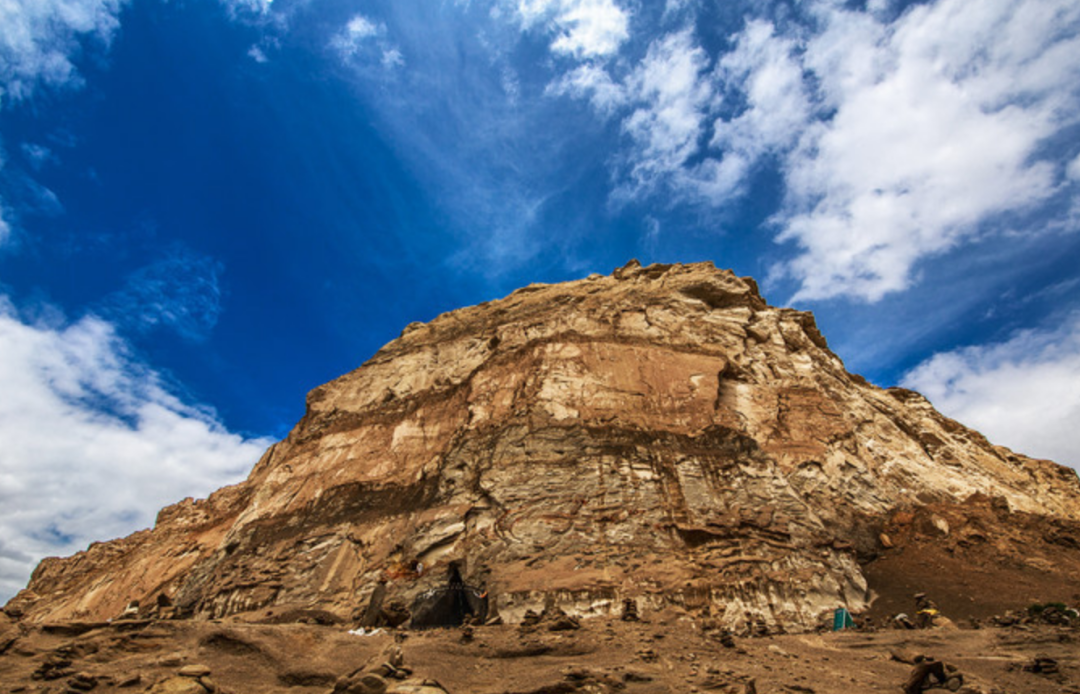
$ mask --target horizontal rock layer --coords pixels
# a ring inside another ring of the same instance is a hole
[[[897,509],[962,501],[976,493],[1016,510],[1076,521],[1080,515],[1080,484],[1073,470],[1016,454],[937,412],[917,392],[879,389],[847,371],[820,334],[810,313],[767,306],[753,281],[705,264],[641,267],[633,263],[609,275],[556,285],[531,285],[503,299],[443,314],[428,324],[413,324],[362,367],[309,393],[306,414],[286,439],[270,448],[244,482],[199,501],[187,500],[162,511],[154,529],[93,547],[69,559],[45,559],[13,606],[29,620],[101,619],[117,615],[132,600],[173,605],[177,614],[204,618],[296,607],[327,610],[345,618],[362,609],[377,585],[387,583],[387,598],[406,601],[441,582],[448,562],[459,562],[467,580],[487,589],[498,612],[510,622],[546,606],[585,616],[617,611],[628,596],[645,609],[670,604],[710,614],[736,630],[761,621],[788,629],[809,628],[835,606],[865,609],[869,594],[859,559],[877,550],[881,528]]]

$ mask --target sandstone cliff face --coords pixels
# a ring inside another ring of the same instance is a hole
[[[556,606],[583,616],[616,611],[627,596],[646,608],[670,604],[707,613],[738,630],[754,619],[796,630],[813,626],[824,612],[843,604],[859,612],[869,598],[859,556],[875,551],[883,524],[898,509],[959,502],[974,494],[1001,498],[1012,510],[1080,520],[1080,485],[1074,470],[1012,453],[940,414],[919,394],[899,389],[882,390],[849,373],[818,331],[811,314],[767,306],[753,281],[706,264],[640,267],[635,262],[609,275],[556,285],[530,285],[501,300],[443,314],[427,325],[413,324],[360,368],[309,393],[307,413],[286,439],[268,450],[245,482],[195,502],[189,500],[163,510],[154,529],[41,564],[26,591],[12,602],[28,621],[111,618],[133,599],[147,606],[164,594],[182,615],[213,617],[290,607],[320,608],[347,617],[364,606],[378,583],[387,580],[388,598],[407,599],[441,582],[447,562],[459,561],[468,581],[486,586],[503,618],[514,622],[528,609]]]

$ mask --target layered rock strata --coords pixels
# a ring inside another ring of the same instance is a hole
[[[407,601],[441,582],[451,561],[491,596],[492,608],[512,623],[531,610],[558,607],[576,616],[618,613],[628,597],[645,610],[671,605],[709,615],[736,630],[761,622],[788,630],[809,628],[838,605],[860,612],[869,598],[859,558],[878,546],[881,527],[896,509],[962,501],[976,492],[1018,511],[1080,519],[1080,484],[1073,470],[1013,453],[941,414],[914,391],[879,388],[848,372],[820,334],[810,313],[768,306],[752,280],[703,264],[641,267],[633,262],[613,274],[555,285],[530,285],[500,300],[443,314],[427,324],[412,324],[360,368],[310,392],[305,415],[286,439],[271,447],[243,483],[163,509],[153,529],[93,547],[68,559],[45,559],[13,606],[30,621],[109,618],[137,599],[141,606],[168,604],[170,613],[199,619],[294,608],[326,610],[346,619],[363,611],[378,586],[380,597]]]

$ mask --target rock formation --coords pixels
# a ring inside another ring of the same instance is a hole
[[[269,448],[245,481],[198,501],[188,500],[162,510],[153,529],[97,545],[68,559],[45,559],[8,609],[30,622],[110,619],[136,600],[140,611],[199,618],[318,609],[344,619],[357,618],[381,601],[405,603],[443,582],[452,561],[468,583],[490,594],[491,610],[513,624],[529,610],[560,609],[575,617],[620,613],[629,599],[644,613],[670,604],[706,615],[736,631],[756,625],[793,630],[811,628],[838,605],[860,613],[870,598],[862,563],[891,546],[886,531],[904,509],[959,508],[970,496],[1009,512],[1053,518],[1071,538],[1080,517],[1080,482],[1073,470],[1013,453],[939,413],[916,392],[876,387],[847,371],[817,329],[812,314],[766,305],[753,280],[703,264],[641,267],[635,261],[614,273],[556,285],[529,285],[503,299],[446,313],[427,324],[412,324],[360,368],[310,392],[305,415],[286,439]]]

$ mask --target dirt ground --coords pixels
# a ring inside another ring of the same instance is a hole
[[[0,626],[0,692],[190,692],[328,694],[341,676],[372,671],[394,658],[409,675],[401,681],[389,677],[390,691],[436,693],[435,682],[451,694],[614,692],[648,694],[720,691],[732,694],[846,694],[866,692],[901,692],[915,655],[928,655],[956,667],[964,674],[967,693],[1045,694],[1080,693],[1080,628],[1045,625],[918,631],[892,630],[735,638],[733,646],[724,646],[716,632],[703,632],[698,620],[675,615],[648,615],[641,623],[602,619],[585,620],[577,630],[551,631],[547,621],[529,629],[507,625],[472,627],[471,637],[461,628],[354,635],[342,626],[176,621],[52,625],[30,629],[9,622]],[[1059,672],[1047,674],[1024,670],[1038,657],[1055,659]],[[188,674],[202,673],[201,680],[177,677],[185,667]]]

